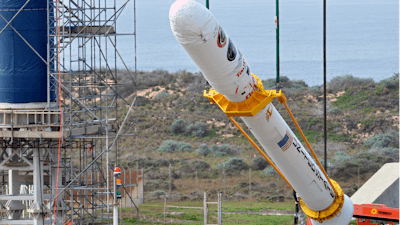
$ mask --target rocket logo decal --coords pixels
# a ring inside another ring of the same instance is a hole
[[[266,117],[265,117],[267,121],[268,123],[270,118],[271,118],[273,111],[273,109],[271,105],[268,105],[267,114],[266,112]]]
[[[219,25],[218,36],[217,41],[218,47],[223,48],[226,44],[227,40],[226,42],[226,37],[225,33],[221,27]]]
[[[229,41],[227,53],[227,58],[230,62],[231,61],[235,60],[237,53],[236,47],[235,46],[231,40],[229,38]]]
[[[205,43],[207,42],[207,39],[202,35],[204,34],[200,34],[199,36],[201,40]]]
[[[235,75],[238,77],[240,77],[241,73],[242,74],[246,68],[246,63],[244,57],[243,59],[243,63],[241,71],[240,71]]]
[[[377,209],[373,208],[371,211],[372,216],[373,215],[376,215],[378,213]]]
[[[281,148],[283,152],[287,150],[292,144],[293,142],[293,138],[286,129],[286,133],[282,140],[279,142],[278,143],[279,147]]]

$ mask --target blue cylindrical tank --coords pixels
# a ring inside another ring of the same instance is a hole
[[[12,103],[10,104],[47,102],[47,66],[36,54],[18,35],[9,25],[0,36],[0,103]],[[43,59],[47,60],[47,0],[31,0],[12,22],[11,24],[34,49],[40,54]],[[0,0],[0,12],[9,22],[27,0]],[[8,24],[0,16],[0,31]],[[53,88],[50,95],[50,101],[55,101],[55,93]]]

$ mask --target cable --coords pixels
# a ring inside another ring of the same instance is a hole
[[[327,108],[326,99],[327,95],[326,94],[326,0],[324,0],[323,5],[323,52],[324,80],[324,127],[324,168],[326,172],[327,170],[327,113],[326,106]]]
[[[231,116],[228,116],[228,117],[234,124],[251,143],[259,152],[268,162],[278,173],[287,183],[290,187],[294,190],[294,189],[290,183],[277,167],[275,165],[272,161],[258,146],[251,138],[240,126]]]
[[[60,131],[59,135],[58,152],[57,157],[58,155],[57,164],[57,171],[56,188],[56,192],[54,210],[54,216],[53,225],[55,225],[57,208],[58,189],[59,179],[59,175],[60,155],[61,143],[62,137],[63,117],[61,101],[61,77],[60,68],[61,64],[60,59],[60,39],[59,18],[59,0],[57,0],[57,15],[56,13],[57,19],[57,44],[58,64],[58,91],[59,89],[58,98],[60,110]]]
[[[331,186],[332,187],[336,197],[338,195],[337,191],[329,178],[326,172],[319,161],[315,153],[307,139],[304,134],[300,127],[286,103],[287,102],[283,102],[283,103],[291,118],[298,130],[303,139],[306,143],[307,147],[308,147],[312,154],[312,155],[323,173],[327,179],[328,182]]]
[[[280,64],[279,47],[279,0],[276,0],[276,15],[275,19],[276,27],[276,89],[277,93],[279,92],[280,88]]]

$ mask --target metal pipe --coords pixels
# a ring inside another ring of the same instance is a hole
[[[324,81],[324,167],[326,172],[327,170],[327,119],[326,121],[327,115],[327,103],[326,98],[327,100],[326,89],[326,0],[324,0],[323,3],[323,53]]]
[[[279,91],[280,85],[279,86],[280,82],[280,64],[279,47],[279,0],[276,0],[276,16],[275,20],[276,26],[276,70],[277,78],[276,76],[277,91]]]

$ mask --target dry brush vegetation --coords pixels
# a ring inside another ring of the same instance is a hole
[[[120,140],[120,153],[119,164],[128,167],[138,166],[145,169],[145,188],[148,199],[159,199],[161,193],[168,193],[168,166],[172,165],[173,191],[176,200],[198,200],[200,191],[206,191],[214,195],[222,190],[222,163],[226,164],[226,197],[230,199],[242,199],[248,197],[249,183],[249,169],[252,168],[252,198],[260,200],[271,199],[275,196],[291,197],[290,187],[281,180],[277,181],[268,164],[233,125],[225,114],[215,105],[210,105],[208,100],[201,95],[207,86],[202,74],[183,71],[172,73],[160,70],[149,72],[140,71],[135,84],[125,71],[119,71],[119,83],[124,84],[118,90],[119,94],[132,102],[137,88],[137,114],[138,126],[137,137],[124,138]],[[341,184],[347,194],[351,195],[375,172],[385,163],[399,160],[399,79],[397,73],[390,78],[377,82],[370,79],[356,78],[350,75],[334,78],[328,83],[328,156],[329,174]],[[321,86],[308,87],[304,81],[297,81],[282,77],[283,92],[289,97],[287,102],[319,158],[323,155],[323,95]],[[294,132],[299,135],[284,106],[275,102],[277,108]],[[265,88],[274,87],[274,79],[263,81]],[[126,114],[127,107],[120,103],[120,118]],[[236,119],[249,134],[249,130],[240,119]],[[130,116],[127,120],[134,121],[136,116]],[[197,172],[198,184],[194,181]]]

